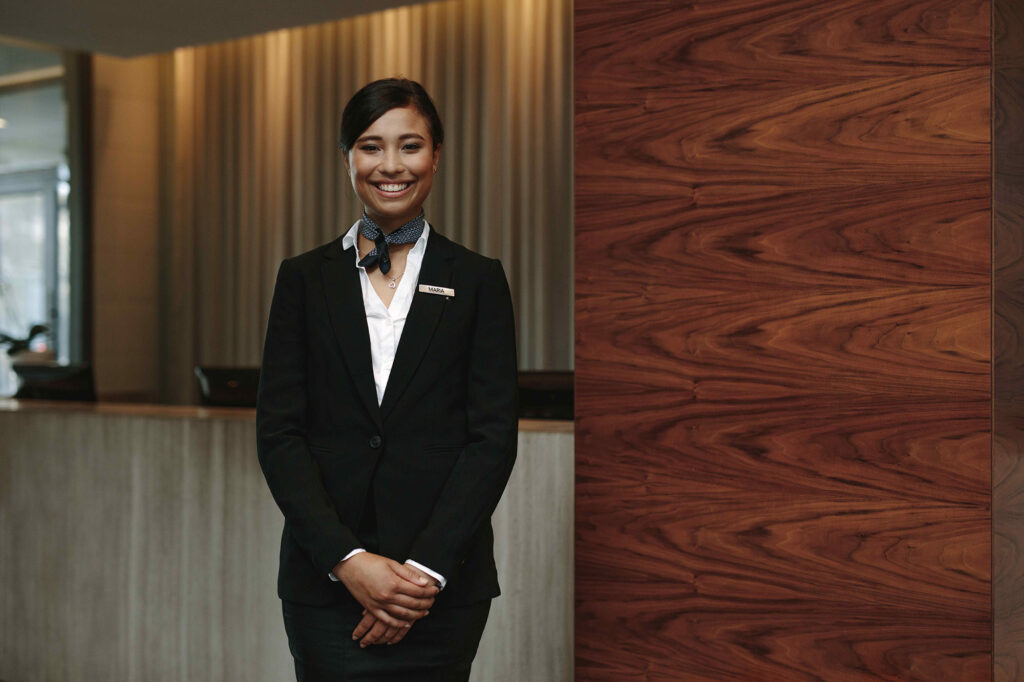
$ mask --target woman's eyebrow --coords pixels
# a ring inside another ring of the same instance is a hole
[[[377,135],[369,135],[358,138],[357,143],[369,141],[383,141],[384,137]],[[398,139],[401,140],[413,138],[418,139],[425,139],[423,136],[417,133],[407,133],[400,135]]]

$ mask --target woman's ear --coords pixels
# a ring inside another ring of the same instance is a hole
[[[433,172],[436,173],[438,169],[441,145],[437,145],[433,151],[433,156],[432,160]]]

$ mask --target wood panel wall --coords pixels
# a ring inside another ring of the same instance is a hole
[[[995,661],[994,679],[999,682],[1024,679],[1024,494],[1024,384],[1024,203],[1024,5],[1018,0],[996,0],[993,29],[994,53],[993,75],[994,237],[994,353],[993,400],[994,410],[993,471],[994,639]]]
[[[724,0],[702,3],[655,0],[575,0],[577,501],[576,506],[576,666],[579,680],[984,680],[992,675],[990,459],[991,279],[990,8],[983,0]]]
[[[296,679],[275,586],[283,518],[270,493],[255,454],[255,415],[253,410],[102,404],[93,409],[86,405],[0,401],[0,680],[7,682],[283,682]],[[552,682],[572,679],[572,435],[561,422],[521,420],[519,432],[519,459],[493,517],[496,559],[503,595],[494,601],[473,668],[472,682]]]

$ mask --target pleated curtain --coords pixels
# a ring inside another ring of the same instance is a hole
[[[360,208],[349,182],[338,145],[338,125],[343,104],[363,83],[397,74],[421,81],[434,98],[447,130],[439,172],[425,210],[428,220],[451,238],[486,255],[501,258],[510,281],[516,311],[520,367],[524,369],[569,369],[573,361],[571,3],[567,0],[454,0],[399,8],[329,23],[174,52],[168,77],[171,105],[167,113],[166,218],[161,243],[162,397],[170,403],[195,400],[194,365],[258,365],[276,270],[281,260],[336,238],[359,216]]]

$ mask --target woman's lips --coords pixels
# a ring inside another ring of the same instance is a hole
[[[383,195],[389,197],[397,197],[403,195],[412,186],[412,182],[407,182],[403,183],[373,183],[373,185],[378,192]]]

